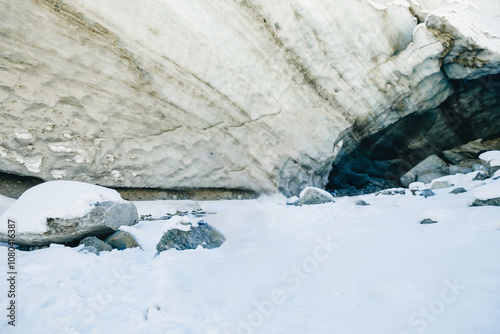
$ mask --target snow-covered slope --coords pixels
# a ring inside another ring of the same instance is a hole
[[[169,188],[232,188],[297,194],[306,185],[325,186],[333,160],[343,143],[333,147],[338,135],[355,124],[367,135],[381,130],[406,115],[435,108],[454,92],[446,76],[471,79],[498,72],[499,0],[475,1],[468,6],[452,1],[298,1],[233,0],[139,1],[124,0],[92,1],[70,0],[64,1],[0,0],[0,102],[3,118],[0,134],[0,170],[48,179],[72,179],[114,186]]]

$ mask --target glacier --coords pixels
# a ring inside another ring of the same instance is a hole
[[[363,140],[380,134],[409,119],[403,130],[414,125],[413,118],[441,108],[445,111],[464,101],[481,116],[487,111],[489,119],[498,114],[500,104],[494,93],[487,100],[487,107],[472,104],[478,93],[478,82],[497,80],[500,72],[500,0],[458,1],[396,1],[284,0],[146,1],[21,0],[14,2],[0,0],[0,105],[3,125],[0,129],[0,171],[20,175],[35,176],[43,180],[64,179],[90,182],[112,187],[178,189],[239,189],[265,193],[281,192],[287,195],[297,194],[306,186],[323,187],[332,180],[331,171],[356,155]],[[485,118],[478,118],[472,138],[498,135],[496,123],[483,127]],[[369,147],[368,157],[373,160],[376,149]],[[453,136],[454,130],[436,126]]]

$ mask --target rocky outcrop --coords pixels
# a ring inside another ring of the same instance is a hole
[[[498,77],[492,76],[499,72],[498,24],[495,17],[500,11],[493,0],[477,1],[477,9],[443,5],[445,1],[410,1],[332,1],[198,0],[183,4],[165,2],[54,0],[24,0],[15,2],[0,0],[0,106],[4,117],[0,133],[0,171],[48,180],[72,179],[116,187],[179,189],[229,189],[296,194],[306,186],[365,186],[370,178],[384,187],[430,155],[474,139],[495,135],[498,128]],[[449,123],[450,116],[463,121],[459,127]],[[408,162],[407,153],[417,152]]]

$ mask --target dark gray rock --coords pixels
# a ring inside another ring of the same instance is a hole
[[[302,192],[300,197],[299,204],[304,205],[312,205],[329,203],[333,203],[334,201],[333,196],[327,192],[323,190],[316,188],[312,187],[308,187]]]
[[[483,181],[489,178],[488,174],[487,174],[484,172],[480,171],[473,180],[474,181]]]
[[[78,241],[88,236],[95,236],[104,238],[110,235],[122,225],[130,226],[136,224],[138,220],[137,210],[134,204],[130,202],[112,202],[109,201],[95,204],[94,208],[86,215],[78,218],[64,219],[54,217],[47,219],[47,231],[43,233],[17,233],[15,243],[21,246],[40,246],[49,245],[53,243],[70,244]],[[5,242],[9,239],[5,233],[0,233],[0,242]]]
[[[170,230],[165,233],[156,247],[158,252],[159,253],[166,250],[174,248],[178,250],[196,249],[200,245],[206,249],[210,249],[219,247],[224,243],[225,239],[223,235],[216,229],[202,221],[196,226],[191,226],[190,230],[186,231],[175,229]]]
[[[369,206],[370,204],[363,200],[357,200],[355,204],[359,206]]]
[[[84,245],[86,247],[94,247],[97,251],[98,253],[102,251],[110,251],[113,249],[110,245],[103,241],[97,238],[92,236],[93,237],[87,237],[80,241],[80,245]]]
[[[48,248],[51,246],[47,245],[45,246],[20,246],[19,245],[18,250],[23,251],[34,251],[42,249]]]
[[[476,199],[472,205],[473,206],[500,206],[500,198],[493,198],[495,199],[482,200]]]
[[[438,223],[438,222],[428,218],[420,222],[420,224],[433,224]]]
[[[461,187],[460,187],[458,188],[457,188],[451,191],[450,194],[457,194],[466,193],[467,191],[467,190]]]
[[[124,250],[124,249],[140,247],[139,243],[137,241],[132,234],[126,231],[117,231],[112,235],[105,240],[105,242],[111,246],[113,248],[120,250]]]
[[[426,198],[433,196],[435,196],[435,194],[432,190],[428,189],[423,189],[425,190],[422,190],[419,196],[422,196]]]

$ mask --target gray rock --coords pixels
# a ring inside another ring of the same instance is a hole
[[[428,197],[435,196],[435,194],[432,190],[428,189],[423,189],[425,190],[422,190],[419,196],[422,196],[426,198]]]
[[[437,155],[432,155],[427,158],[414,167],[404,175],[400,179],[401,183],[406,187],[408,187],[410,183],[418,181],[419,182],[428,183],[437,178],[447,175],[449,172],[447,164],[441,159]]]
[[[428,218],[420,222],[420,224],[433,224],[438,223],[438,222]]]
[[[431,189],[435,190],[436,189],[440,189],[453,187],[454,185],[447,181],[436,181],[432,183],[431,188]]]
[[[363,200],[357,200],[355,204],[359,206],[369,206],[370,204]]]
[[[137,241],[132,234],[126,231],[117,231],[112,235],[105,240],[105,242],[111,246],[113,248],[120,250],[124,250],[124,249],[140,247],[139,243]]]
[[[458,187],[460,188],[457,188],[451,191],[450,194],[458,194],[465,193],[468,191],[464,188],[462,187]]]
[[[170,230],[165,233],[156,247],[158,253],[170,249],[174,248],[178,250],[196,249],[200,245],[206,249],[210,249],[219,247],[224,243],[225,239],[223,235],[217,230],[211,226],[201,221],[196,227],[192,226],[190,230],[186,231],[175,229]]]
[[[323,190],[311,187],[307,187],[303,192],[300,197],[299,203],[302,205],[312,205],[328,203],[333,203],[334,201],[333,196],[325,191]]]
[[[16,236],[16,244],[23,246],[39,246],[48,245],[52,243],[60,243],[65,244],[72,243],[88,236],[107,237],[123,225],[130,226],[136,224],[138,220],[137,210],[134,204],[130,202],[112,202],[108,201],[95,204],[94,208],[86,215],[78,218],[64,219],[54,217],[47,219],[47,231],[43,233],[18,233]],[[0,242],[5,242],[9,239],[5,233],[0,233]]]
[[[500,198],[493,198],[495,199],[482,200],[476,199],[472,205],[473,206],[500,206]]]
[[[103,241],[97,238],[92,236],[93,237],[87,237],[83,239],[80,241],[80,245],[84,245],[86,247],[94,247],[97,251],[98,253],[102,251],[110,251],[113,249],[110,245]]]
[[[454,175],[460,173],[465,174],[469,173],[473,171],[472,168],[468,167],[464,167],[456,165],[453,165],[449,167],[449,173],[450,175]]]

